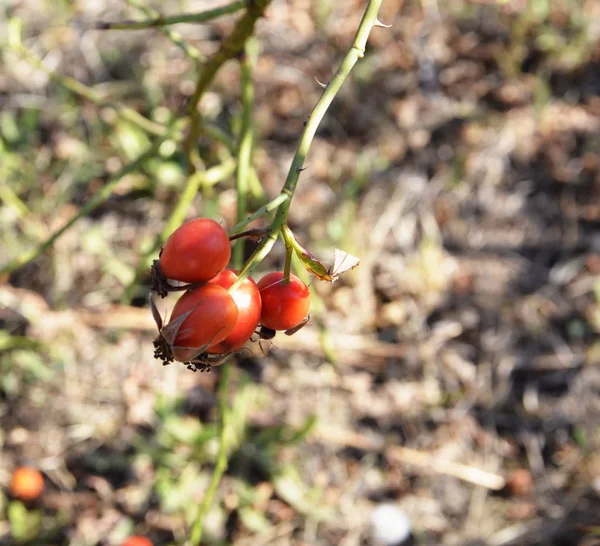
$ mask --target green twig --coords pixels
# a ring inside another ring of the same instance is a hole
[[[334,98],[357,61],[364,56],[366,43],[373,26],[384,26],[378,21],[377,16],[382,0],[370,0],[364,13],[351,46],[332,79],[326,87],[308,119],[298,145],[284,185],[280,194],[288,196],[278,209],[275,217],[269,228],[271,234],[261,242],[240,272],[238,279],[229,290],[235,290],[266,256],[273,246],[282,227],[286,224],[290,204],[296,188],[307,155],[314,136],[321,121]]]
[[[285,224],[280,231],[285,246],[286,252],[285,257],[283,277],[282,282],[289,285],[290,279],[292,260],[292,256],[294,251],[294,246],[293,242],[290,236],[289,229]]]
[[[344,59],[331,80],[324,90],[319,100],[313,110],[306,124],[291,165],[282,191],[288,193],[293,196],[311,144],[318,127],[330,105],[357,61],[364,56],[367,39],[373,27],[378,23],[377,16],[382,0],[370,0],[358,28],[353,42]],[[291,199],[283,204],[278,211],[274,222],[273,229],[278,229],[286,223]]]
[[[245,219],[241,221],[235,226],[229,229],[228,233],[231,235],[237,234],[244,230],[245,227],[255,220],[277,209],[282,204],[290,198],[287,194],[280,194],[270,202],[262,206]]]
[[[256,45],[250,37],[246,43],[245,52],[240,62],[242,98],[242,115],[238,153],[238,160],[236,176],[237,198],[237,214],[236,221],[240,222],[246,217],[248,208],[249,176],[253,142],[253,132],[252,115],[254,104],[253,66],[255,61],[255,54]],[[233,263],[235,268],[239,269],[243,265],[244,247],[244,239],[235,245],[233,251]]]
[[[218,71],[224,63],[238,55],[242,52],[247,39],[252,35],[256,21],[261,17],[271,0],[254,0],[248,3],[246,12],[239,20],[231,34],[224,40],[220,47],[202,66],[195,90],[187,105],[187,115],[190,121],[189,131],[183,146],[188,166],[188,173],[192,174],[195,170],[194,157],[197,141],[201,131],[200,114],[198,106],[203,95],[209,87]]]
[[[106,22],[100,21],[95,25],[98,30],[132,30],[145,29],[170,25],[181,23],[204,23],[224,15],[236,12],[245,7],[249,2],[246,0],[239,0],[229,4],[213,9],[200,12],[167,16],[155,16],[151,19],[144,21]]]
[[[193,62],[198,63],[204,59],[199,49],[185,42],[182,35],[168,27],[162,26],[160,30],[168,39],[183,51],[186,56],[190,58]],[[132,6],[141,11],[151,18],[158,19],[161,17],[160,13],[155,10],[144,5],[137,0],[128,0],[128,3]]]
[[[216,492],[222,477],[226,470],[228,465],[228,443],[230,416],[230,412],[227,401],[227,396],[231,372],[229,363],[225,363],[222,368],[221,381],[219,391],[219,402],[221,417],[219,438],[220,442],[216,465],[213,471],[209,486],[195,516],[190,538],[189,545],[194,546],[199,545],[202,538],[204,520],[211,506]]]

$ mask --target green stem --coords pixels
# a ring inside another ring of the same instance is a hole
[[[183,147],[188,166],[188,174],[195,172],[194,155],[197,141],[201,131],[200,114],[198,106],[202,97],[213,81],[219,69],[229,60],[234,58],[242,52],[247,39],[252,35],[256,21],[261,17],[271,0],[253,0],[247,4],[247,8],[244,16],[240,18],[231,34],[225,39],[218,50],[202,66],[195,90],[187,105],[187,115],[190,121],[189,131]]]
[[[196,63],[202,62],[203,56],[199,49],[185,42],[182,35],[164,26],[159,29],[168,39],[183,51],[186,56]],[[137,0],[128,0],[129,4],[142,12],[149,17],[154,19],[158,19],[161,17],[160,13],[155,10],[144,5]]]
[[[226,470],[228,465],[228,436],[230,425],[230,412],[227,402],[227,395],[231,373],[230,364],[226,363],[222,367],[221,381],[219,391],[220,411],[221,415],[220,430],[219,438],[220,442],[216,465],[213,472],[209,486],[195,516],[190,538],[189,545],[194,546],[199,545],[202,538],[204,521],[213,501],[216,492],[222,477]]]
[[[245,52],[240,62],[242,97],[242,115],[236,177],[237,195],[237,223],[246,218],[248,207],[249,175],[253,142],[253,134],[252,115],[255,96],[253,78],[254,52],[255,48],[250,37],[246,44]],[[244,252],[244,239],[235,244],[233,251],[233,265],[238,270],[243,264]]]
[[[231,235],[237,234],[244,230],[246,226],[247,226],[255,220],[271,212],[279,207],[279,206],[290,198],[287,194],[280,194],[268,203],[262,206],[249,216],[237,224],[233,227],[229,229],[228,233]]]
[[[285,257],[284,268],[284,274],[282,280],[283,284],[289,284],[290,280],[291,269],[292,261],[292,256],[294,251],[294,247],[293,243],[290,239],[287,226],[283,225],[281,231],[280,231],[283,239],[286,251]]]
[[[324,91],[309,117],[300,140],[281,193],[287,197],[278,208],[276,215],[269,228],[270,235],[261,242],[240,272],[238,279],[229,290],[235,290],[266,256],[273,246],[282,227],[286,225],[290,205],[307,155],[314,136],[321,121],[334,98],[357,61],[364,56],[367,39],[373,27],[378,23],[377,16],[382,0],[370,0],[364,13],[351,46],[338,69]]]
[[[279,232],[270,230],[268,236],[264,238],[247,261],[244,266],[240,271],[238,278],[232,286],[228,290],[231,292],[241,285],[242,282],[253,272],[269,253],[277,239]]]
[[[311,114],[306,124],[291,165],[282,191],[287,192],[290,196],[290,200],[286,201],[279,209],[275,218],[272,228],[277,230],[286,223],[291,199],[294,194],[308,152],[316,131],[327,110],[357,61],[364,56],[367,39],[373,26],[377,23],[377,16],[382,0],[370,0],[361,20],[351,47],[330,82],[326,87]]]
[[[170,16],[154,16],[154,18],[144,21],[105,22],[97,22],[96,28],[102,30],[135,30],[166,26],[181,23],[204,23],[224,15],[236,12],[245,7],[249,2],[246,0],[239,0],[217,8],[200,12]]]

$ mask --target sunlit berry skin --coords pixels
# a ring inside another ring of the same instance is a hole
[[[208,281],[227,266],[231,256],[231,248],[229,238],[224,228],[212,219],[204,218],[198,218],[185,223],[172,233],[165,244],[159,259],[160,271],[166,278],[187,283],[198,283]]]
[[[290,283],[284,284],[283,280],[283,272],[273,272],[260,279],[257,285],[260,292],[262,303],[262,309],[260,322],[262,326],[275,330],[286,330],[294,328],[304,321],[310,309],[310,291],[306,284],[294,275],[290,275]]]
[[[137,535],[129,537],[123,542],[121,546],[153,546],[153,544],[150,540],[145,537]]]
[[[45,484],[43,475],[36,469],[28,467],[17,467],[14,471],[11,478],[10,489],[12,495],[23,500],[30,501],[38,498],[44,490]]]
[[[204,351],[211,345],[222,341],[231,334],[235,327],[238,315],[238,310],[234,300],[227,290],[218,284],[210,283],[184,293],[174,306],[169,324],[171,324],[179,317],[190,311],[192,311],[182,323],[172,344],[172,354],[174,359],[185,363],[198,355],[200,349]]]
[[[249,277],[242,282],[240,286],[230,293],[238,309],[238,317],[234,329],[223,341],[211,346],[208,350],[209,353],[218,354],[222,354],[235,351],[243,346],[250,338],[257,328],[261,316],[262,304],[260,294],[257,286],[253,279]],[[226,289],[230,288],[238,278],[237,272],[229,269],[225,269],[209,282],[217,284]]]

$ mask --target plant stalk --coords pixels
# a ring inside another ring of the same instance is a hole
[[[253,66],[255,61],[254,56],[256,45],[250,37],[246,44],[245,51],[240,61],[242,100],[242,115],[236,176],[237,196],[237,222],[242,221],[247,216],[250,169],[253,141],[253,111],[255,94],[253,80]],[[243,264],[245,241],[241,240],[236,243],[233,249],[233,265],[238,270]]]
[[[197,141],[201,131],[199,104],[203,95],[212,83],[219,69],[229,60],[233,59],[243,51],[247,39],[252,35],[256,21],[261,17],[271,0],[254,0],[247,3],[246,13],[240,18],[231,34],[225,40],[217,51],[202,66],[195,90],[188,102],[187,109],[187,115],[190,121],[189,131],[183,146],[188,168],[188,174],[195,172],[194,157]]]
[[[155,16],[151,19],[142,21],[105,22],[101,21],[95,24],[96,28],[100,30],[135,30],[166,26],[181,23],[205,23],[224,15],[234,13],[244,8],[249,4],[248,0],[238,0],[229,4],[213,9],[195,13],[181,14],[170,16]]]
[[[308,119],[298,145],[285,182],[280,194],[287,197],[278,208],[274,219],[269,228],[270,235],[261,242],[240,272],[238,279],[230,289],[234,290],[254,270],[270,251],[276,240],[282,226],[286,225],[290,204],[296,189],[300,174],[304,169],[303,165],[319,125],[333,100],[357,61],[364,56],[367,41],[373,26],[377,25],[381,26],[377,18],[382,0],[370,0],[365,10],[351,46],[330,82],[326,87]]]
[[[228,466],[228,442],[230,415],[230,410],[228,406],[227,397],[231,372],[231,367],[229,363],[225,363],[222,368],[221,380],[219,390],[219,403],[221,418],[219,440],[220,441],[216,464],[212,474],[209,486],[195,516],[188,546],[199,546],[202,538],[204,521],[211,506],[220,481]]]

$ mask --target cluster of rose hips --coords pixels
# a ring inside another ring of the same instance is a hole
[[[305,283],[292,274],[286,280],[282,271],[268,274],[256,283],[250,276],[234,287],[238,277],[236,270],[226,269],[231,257],[231,243],[227,232],[215,220],[198,218],[181,225],[168,239],[152,267],[153,289],[162,297],[173,291],[185,290],[173,308],[169,322],[165,326],[153,302],[152,309],[160,332],[154,342],[155,356],[167,364],[175,360],[185,363],[193,370],[209,370],[210,366],[220,364],[232,353],[243,347],[255,333],[264,338],[272,338],[279,329],[291,334],[307,321],[310,304],[310,292]],[[185,285],[173,285],[173,280]]]

